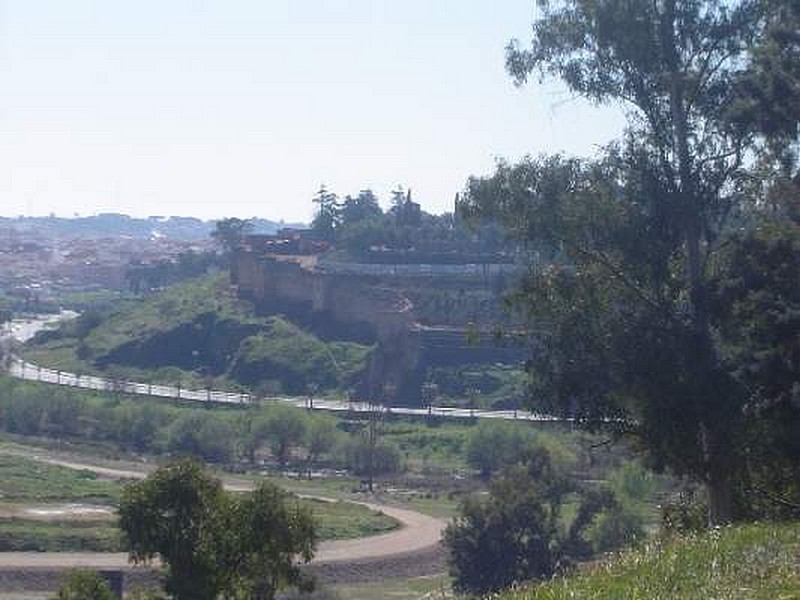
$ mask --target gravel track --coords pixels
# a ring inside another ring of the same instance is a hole
[[[373,502],[354,502],[392,517],[402,525],[396,530],[388,533],[353,539],[325,541],[320,543],[312,563],[312,569],[330,573],[338,564],[344,571],[348,562],[356,570],[365,571],[370,563],[392,564],[396,558],[435,553],[446,522],[412,510]],[[119,569],[129,567],[127,553],[21,552],[2,552],[0,556],[0,569],[47,568],[61,569],[79,567],[103,569]],[[152,468],[143,467],[120,467],[89,463],[45,453],[40,454],[9,450],[5,453],[13,453],[51,464],[74,469],[90,470],[101,476],[116,479],[142,479]],[[246,491],[254,489],[254,482],[235,478],[223,477],[223,486],[230,491]],[[398,559],[398,565],[404,562]]]

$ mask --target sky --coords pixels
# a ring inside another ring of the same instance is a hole
[[[535,12],[532,0],[0,0],[0,214],[5,216],[54,214],[65,216],[118,212],[139,216],[176,215],[215,218],[230,216],[309,221],[313,210],[311,199],[322,183],[341,196],[371,187],[386,205],[390,191],[402,184],[429,213],[452,210],[454,196],[472,175],[490,175],[498,158],[514,160],[528,154],[559,152],[588,155],[618,134],[624,123],[617,110],[590,106],[554,83],[516,88],[504,69],[504,49],[511,37],[527,41]]]

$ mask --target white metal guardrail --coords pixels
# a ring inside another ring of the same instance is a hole
[[[156,397],[193,402],[235,405],[245,405],[257,402],[278,402],[310,410],[337,412],[363,413],[378,410],[388,414],[423,417],[466,418],[479,418],[543,422],[558,422],[567,420],[555,417],[522,410],[490,410],[437,406],[430,406],[417,408],[384,406],[361,402],[305,397],[286,397],[278,396],[261,398],[245,393],[205,389],[189,389],[177,386],[112,379],[46,368],[14,357],[10,362],[8,374],[15,378],[99,391]]]

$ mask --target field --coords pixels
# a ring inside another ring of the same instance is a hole
[[[273,403],[251,408],[189,405],[160,399],[94,392],[0,379],[0,429],[6,429],[0,451],[75,456],[75,462],[95,463],[99,457],[127,461],[134,468],[143,461],[150,465],[187,447],[201,455],[225,457],[206,459],[217,474],[232,480],[269,480],[292,492],[344,501],[331,502],[303,499],[316,513],[320,538],[333,540],[390,532],[398,522],[346,500],[365,499],[405,507],[442,519],[455,517],[465,496],[487,489],[484,469],[498,469],[514,459],[505,452],[518,452],[531,442],[547,449],[560,469],[585,480],[613,486],[617,472],[630,456],[624,448],[597,444],[598,438],[555,425],[470,420],[418,419],[390,416],[380,424],[380,440],[398,452],[402,469],[379,476],[375,497],[363,494],[362,477],[347,469],[344,459],[348,445],[363,437],[364,421],[356,416],[313,413]],[[8,504],[6,514],[0,501],[0,539],[6,549],[119,551],[122,542],[110,516],[33,519]],[[90,486],[105,485],[104,505],[114,507],[121,483],[101,480],[86,472],[71,470],[36,471],[42,464],[14,460],[0,463],[0,479],[4,478],[3,467],[17,470],[15,486],[40,503],[90,503],[100,493]],[[313,463],[311,480],[306,477],[308,438],[297,438],[283,468],[275,460],[272,437],[264,438],[254,458],[240,444],[250,432],[269,429],[270,418],[290,416],[309,431],[324,421],[329,427],[335,443]],[[415,577],[392,565],[388,572],[368,579],[389,578],[383,583],[334,584],[341,597],[368,600],[391,595],[400,599],[449,597],[449,576]],[[68,491],[49,497],[47,481],[55,477],[68,478],[57,486]],[[577,506],[568,503],[563,517],[569,522]],[[654,498],[650,493],[639,502],[652,509]],[[492,455],[491,465],[475,458],[480,454]],[[229,444],[225,452],[215,452],[221,439]],[[436,563],[435,570],[445,570],[445,565]]]
[[[787,600],[800,598],[800,523],[787,524],[756,524],[712,530],[702,534],[651,543],[641,550],[627,552],[598,563],[583,573],[525,589],[499,595],[497,600],[615,600],[621,598],[671,600],[710,598],[721,600]]]
[[[119,483],[100,479],[91,471],[78,471],[48,464],[20,456],[0,454],[0,499],[3,504],[24,505],[61,502],[87,503],[111,506],[118,501],[121,488]]]
[[[50,464],[15,454],[0,454],[0,551],[88,551],[109,552],[122,550],[120,533],[115,524],[115,508],[124,484],[118,481],[98,478],[96,474],[87,470],[77,470]],[[319,539],[326,540],[354,538],[388,532],[397,527],[397,522],[388,516],[355,504],[341,501],[328,502],[307,498],[298,498],[298,503],[311,509],[317,522]]]
[[[341,600],[384,600],[388,598],[395,600],[445,600],[453,597],[450,591],[450,581],[447,575],[442,575],[404,579],[388,579],[377,583],[345,584],[332,586],[333,590]]]
[[[350,448],[363,437],[364,420],[347,416],[313,413],[270,403],[249,409],[211,405],[182,404],[172,401],[87,391],[0,378],[0,430],[26,444],[37,443],[57,450],[61,446],[92,455],[133,459],[191,452],[222,469],[232,465],[244,476],[275,475],[281,483],[309,494],[320,487],[327,497],[344,498],[359,490],[360,475],[345,471],[351,467]],[[507,451],[519,451],[518,447],[532,442],[547,449],[559,467],[585,480],[605,481],[631,456],[624,448],[604,445],[592,449],[599,438],[554,425],[482,421],[390,417],[381,426],[381,442],[395,451],[399,459],[399,470],[381,475],[379,488],[386,500],[409,505],[433,516],[453,517],[462,498],[486,484],[477,474],[502,467],[505,456],[498,448],[504,437]],[[307,470],[308,436],[295,439],[282,470],[275,460],[269,420],[273,417],[289,418],[308,433],[317,425],[325,424],[332,444],[312,461],[311,468],[317,473],[310,485],[300,479],[283,477],[279,471],[298,473]],[[265,431],[252,454],[243,444],[254,431]],[[475,456],[492,455],[491,465]],[[651,509],[650,521],[658,518]]]

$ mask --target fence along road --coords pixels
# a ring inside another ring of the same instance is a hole
[[[264,402],[280,403],[310,410],[337,412],[363,413],[379,411],[386,414],[421,417],[466,418],[479,418],[541,422],[559,422],[567,420],[521,410],[489,410],[434,406],[420,408],[384,406],[363,402],[303,397],[286,397],[282,396],[258,397],[248,394],[205,389],[187,389],[182,387],[112,379],[74,373],[47,368],[13,357],[7,373],[15,378],[52,384],[93,390],[163,398],[182,401],[234,405],[245,405]]]
[[[570,420],[522,410],[489,410],[435,406],[429,406],[421,408],[383,406],[364,402],[307,397],[287,397],[283,396],[257,397],[249,394],[206,389],[190,389],[164,384],[146,383],[84,375],[42,367],[12,356],[7,373],[14,378],[93,390],[144,396],[190,402],[215,403],[229,405],[246,405],[262,402],[280,403],[307,409],[334,412],[366,413],[378,411],[388,414],[417,417],[468,418],[478,418],[540,422],[564,422]],[[76,313],[65,312],[61,315],[40,319],[18,320],[11,323],[4,335],[24,342],[31,338],[36,332],[61,320],[75,317]]]

